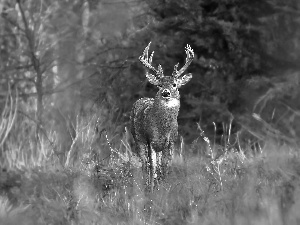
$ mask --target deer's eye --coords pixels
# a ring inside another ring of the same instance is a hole
[[[173,83],[173,87],[176,88],[177,86],[177,84],[175,83]]]

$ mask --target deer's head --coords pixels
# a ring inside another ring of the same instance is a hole
[[[182,76],[182,75],[192,61],[194,57],[194,52],[188,44],[185,48],[185,51],[187,56],[186,58],[185,65],[179,70],[177,70],[179,63],[174,66],[174,70],[171,76],[164,76],[162,67],[159,64],[157,69],[152,66],[152,60],[154,53],[154,51],[151,53],[150,58],[148,52],[150,47],[151,41],[144,51],[142,56],[139,57],[140,60],[146,68],[153,72],[153,74],[148,71],[146,72],[146,76],[149,82],[159,88],[156,97],[162,101],[168,103],[172,102],[179,105],[179,93],[178,89],[182,86],[186,84],[192,77],[191,73],[186,74]]]

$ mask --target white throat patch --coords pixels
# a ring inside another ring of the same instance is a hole
[[[179,106],[179,100],[175,98],[171,98],[170,100],[166,101],[163,102],[163,103],[166,107],[170,108],[174,107]]]

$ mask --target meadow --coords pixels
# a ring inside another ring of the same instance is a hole
[[[0,0],[0,225],[87,225],[126,224],[173,225],[192,224],[215,225],[300,225],[300,163],[299,148],[300,126],[299,122],[300,96],[300,0],[244,0],[188,0],[90,0],[82,1],[60,0],[42,1]],[[180,110],[177,118],[179,135],[166,179],[159,183],[152,193],[145,192],[140,160],[136,155],[128,124],[133,103],[143,97],[155,97],[157,90],[155,82],[148,82],[144,65],[152,64],[154,68],[163,68],[166,76],[171,75],[173,69],[184,67],[187,62],[191,64],[186,73],[192,73],[192,80],[180,90]],[[155,51],[155,59],[139,60],[150,41],[151,45],[149,52]],[[193,57],[187,57],[184,51],[186,45],[188,50]]]
[[[157,186],[153,193],[146,192],[142,181],[141,164],[134,153],[128,130],[124,131],[122,136],[115,138],[104,127],[100,132],[95,129],[95,117],[83,118],[78,116],[75,126],[76,135],[63,159],[55,150],[56,132],[49,125],[47,135],[41,135],[37,140],[33,123],[27,119],[15,118],[1,153],[0,194],[0,224],[6,225],[17,224],[25,225],[38,224],[80,224],[84,225],[95,224],[228,224],[300,224],[300,190],[299,185],[300,167],[299,148],[267,137],[255,145],[238,143],[233,145],[225,141],[223,145],[216,144],[206,136],[198,123],[199,137],[190,145],[186,145],[183,139],[178,143],[167,178]],[[228,133],[226,140],[230,139],[235,135]],[[2,125],[6,122],[2,116]]]

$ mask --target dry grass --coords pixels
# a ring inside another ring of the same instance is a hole
[[[186,146],[182,143],[174,157],[169,176],[161,183],[153,193],[145,193],[141,178],[140,163],[131,150],[128,138],[128,133],[124,132],[124,136],[112,141],[109,132],[103,131],[101,138],[94,128],[94,119],[85,120],[78,118],[75,128],[76,134],[69,149],[65,151],[64,160],[60,159],[54,147],[57,134],[51,129],[47,131],[47,138],[40,136],[37,144],[34,140],[35,133],[32,129],[32,124],[25,119],[19,123],[17,131],[12,128],[12,135],[6,139],[6,149],[2,148],[2,170],[0,174],[0,224],[160,224],[300,224],[300,218],[300,178],[300,168],[299,149],[283,144],[278,144],[274,141],[267,141],[259,154],[246,156],[243,151],[223,147],[219,155],[216,145],[210,143],[203,133],[199,134],[199,139],[206,139],[200,144]]]

